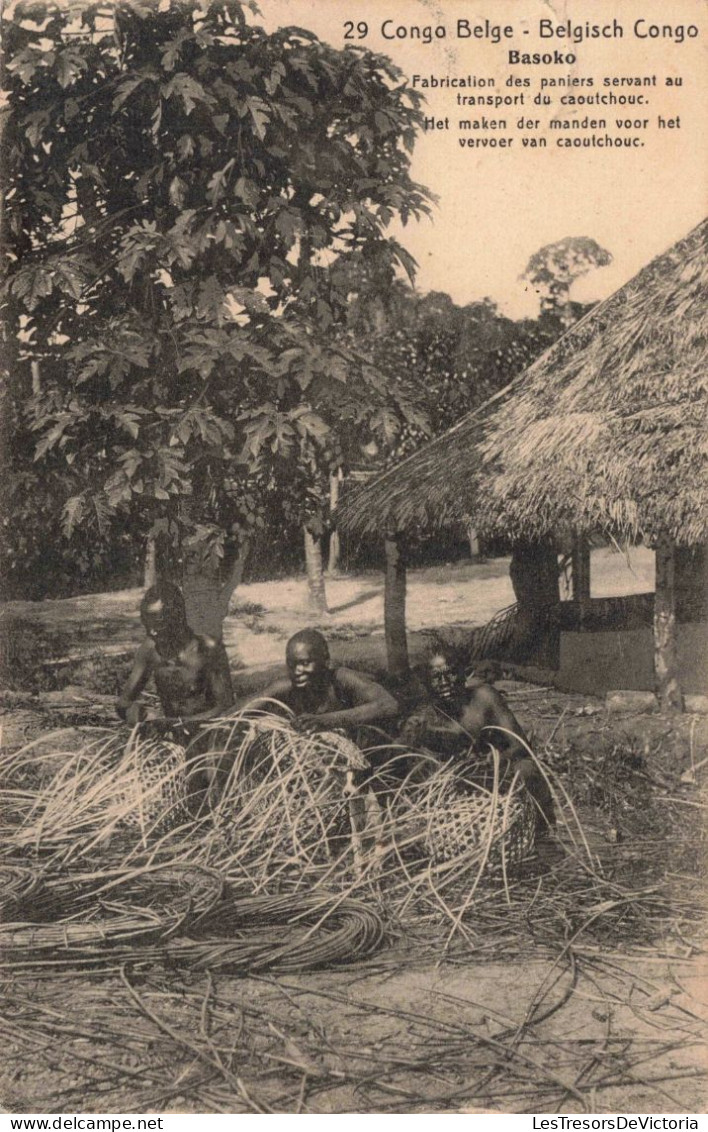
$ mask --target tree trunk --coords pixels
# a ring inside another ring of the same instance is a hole
[[[394,677],[403,677],[409,672],[409,663],[406,630],[406,567],[399,540],[394,534],[387,534],[385,541],[385,555],[386,559],[384,605],[384,622],[388,673]]]
[[[305,526],[304,533],[305,556],[308,590],[308,606],[311,612],[320,615],[328,613],[325,586],[321,537],[315,535]]]
[[[250,543],[244,542],[238,554],[233,561],[225,576],[205,570],[203,564],[196,559],[186,563],[182,579],[182,585],[185,601],[188,623],[194,632],[211,636],[219,641],[223,636],[223,622],[228,612],[229,603],[232,595],[242,578],[250,549]]]
[[[329,576],[337,576],[339,572],[340,549],[340,538],[337,529],[333,528],[330,535],[328,562],[327,572]],[[335,474],[330,477],[330,514],[334,516],[339,499],[341,476],[341,471],[339,470]]]
[[[590,560],[590,546],[587,538],[580,534],[575,534],[573,539],[571,572],[572,584],[572,600],[580,604],[581,609],[589,603],[591,594]]]
[[[656,570],[654,620],[654,644],[656,692],[663,710],[682,710],[682,696],[677,674],[675,588],[675,563],[673,543],[667,539],[659,539],[655,552]]]
[[[513,548],[510,566],[510,577],[519,608],[513,642],[514,658],[520,662],[532,662],[557,669],[559,663],[560,623],[559,615],[560,595],[557,552],[551,539],[515,543]]]
[[[219,576],[200,571],[197,565],[188,565],[183,576],[182,584],[188,624],[195,633],[221,639],[226,608],[222,595],[223,584]]]
[[[157,578],[157,564],[156,541],[154,536],[149,535],[147,541],[144,565],[144,576],[143,585],[146,590],[155,585]]]
[[[467,533],[470,549],[470,556],[472,561],[476,562],[482,559],[480,548],[479,538],[475,527],[470,524],[467,528]]]

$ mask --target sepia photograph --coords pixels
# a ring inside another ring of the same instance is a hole
[[[708,711],[708,9],[696,0],[8,0],[0,14],[0,363],[0,1114],[105,1115],[163,1116],[405,1114],[644,1115],[652,1128],[695,1129],[706,1108]]]

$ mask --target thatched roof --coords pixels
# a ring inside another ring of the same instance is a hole
[[[516,380],[455,427],[343,502],[338,522],[349,531],[383,531],[387,524],[399,530],[444,525],[470,515],[479,529],[521,537],[572,528],[582,530],[608,529],[629,537],[666,532],[684,545],[708,540],[708,221],[704,221],[679,243],[645,267],[630,282],[594,308]]]

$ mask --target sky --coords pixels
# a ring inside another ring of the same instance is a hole
[[[497,79],[496,93],[508,93],[504,86],[508,75],[532,77],[532,98],[541,76],[595,77],[595,92],[603,77],[656,76],[656,88],[626,91],[648,97],[648,107],[563,109],[563,115],[647,118],[651,126],[640,134],[646,145],[633,150],[558,150],[553,135],[547,149],[522,149],[519,133],[508,150],[462,149],[458,141],[457,118],[485,113],[496,118],[541,117],[559,110],[540,110],[531,104],[514,109],[460,108],[455,104],[456,91],[427,91],[426,115],[449,118],[451,129],[428,131],[418,138],[411,174],[439,197],[432,219],[393,230],[418,262],[417,289],[447,291],[459,305],[489,296],[512,318],[536,314],[538,298],[520,278],[530,256],[542,246],[568,236],[589,236],[613,254],[613,263],[577,281],[571,296],[581,302],[604,298],[634,275],[643,265],[683,236],[708,213],[708,146],[704,143],[708,92],[708,7],[704,0],[430,0],[259,0],[261,20],[269,30],[289,24],[307,28],[335,47],[345,47],[346,20],[367,23],[367,38],[353,42],[390,56],[406,75],[468,76]],[[539,20],[581,28],[587,21],[603,26],[616,17],[625,31],[622,38],[589,39],[575,46],[567,38],[539,39]],[[576,52],[576,62],[569,66],[508,66],[507,50]],[[514,39],[496,44],[489,39],[457,38],[457,19],[514,27]],[[445,27],[447,36],[427,44],[409,37],[386,40],[381,30],[384,22],[390,35],[398,27]],[[674,37],[636,38],[632,32],[637,19],[643,32],[651,25],[674,28]],[[680,120],[679,128],[656,129],[656,115]],[[698,35],[679,44],[677,27],[698,27]],[[683,78],[682,88],[666,88],[666,76]]]

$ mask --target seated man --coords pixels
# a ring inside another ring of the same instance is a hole
[[[172,583],[162,582],[146,591],[141,602],[140,615],[148,638],[139,648],[130,674],[116,705],[118,715],[132,725],[146,720],[149,714],[145,705],[136,702],[152,676],[165,718],[150,724],[150,729],[170,733],[175,740],[184,744],[197,732],[199,723],[229,712],[234,702],[228,661],[223,643],[212,638],[195,634],[187,624],[184,599],[180,589]]]
[[[283,704],[293,712],[297,726],[304,729],[315,728],[322,730],[343,728],[348,732],[363,726],[383,723],[395,719],[399,709],[395,698],[372,679],[348,668],[331,666],[328,645],[323,635],[316,630],[306,629],[296,633],[287,643],[286,652],[287,677],[272,683],[258,696],[256,700],[275,700]]]
[[[464,670],[452,650],[443,646],[434,648],[428,656],[425,672],[428,695],[426,702],[412,712],[401,728],[400,740],[407,745],[431,752],[440,762],[453,763],[461,770],[461,778],[490,788],[493,780],[493,768],[484,754],[493,746],[500,755],[500,778],[502,787],[517,771],[538,808],[538,832],[544,832],[555,823],[552,798],[546,781],[524,746],[525,738],[521,727],[501,695],[491,686],[481,681],[466,686]]]
[[[269,700],[278,702],[293,712],[295,726],[303,730],[342,730],[360,746],[365,744],[366,727],[393,721],[400,711],[396,699],[371,678],[348,668],[331,666],[328,645],[323,635],[316,630],[305,629],[292,636],[286,647],[287,677],[272,683],[257,697],[251,697],[248,702],[253,705]],[[358,837],[362,845],[366,845],[367,808],[362,792],[349,799],[348,807],[337,814],[327,835],[333,858],[338,859],[353,840]],[[351,785],[360,788],[370,782],[372,769],[368,754],[363,761],[369,764],[351,772]]]

